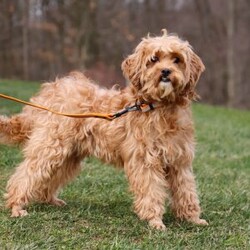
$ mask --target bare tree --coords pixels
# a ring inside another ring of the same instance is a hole
[[[13,49],[12,51],[13,43],[13,17],[15,9],[15,5],[13,0],[7,1],[9,0],[2,0],[4,1],[0,1],[0,7],[1,11],[0,20],[0,27],[1,31],[0,42],[0,73],[2,77],[9,77],[13,76]]]
[[[23,63],[23,78],[27,80],[28,78],[29,80],[29,37],[28,39],[29,33],[29,17],[30,1],[28,0],[22,2],[23,13],[22,22],[22,39],[23,47],[22,45]]]
[[[227,48],[227,73],[228,77],[227,84],[227,91],[228,95],[227,104],[228,106],[233,107],[235,102],[235,75],[234,54],[234,43],[235,17],[235,0],[228,0],[228,13],[227,34],[227,41],[228,39]]]

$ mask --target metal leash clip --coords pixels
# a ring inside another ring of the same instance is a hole
[[[145,103],[142,103],[136,102],[134,105],[125,107],[123,110],[116,112],[118,113],[113,114],[113,119],[117,118],[129,112],[136,111],[147,112],[154,109],[154,105],[150,103],[149,104]]]

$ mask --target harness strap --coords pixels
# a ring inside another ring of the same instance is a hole
[[[153,103],[136,102],[134,105],[126,107],[125,109],[121,110],[116,113],[112,114],[100,113],[96,113],[90,112],[92,113],[76,114],[72,114],[60,112],[56,111],[40,105],[25,101],[11,96],[5,95],[0,93],[0,97],[9,100],[23,104],[37,108],[43,110],[45,110],[54,114],[74,118],[99,118],[103,119],[110,120],[110,121],[119,117],[129,112],[133,111],[137,111],[146,112],[152,110],[156,107]]]

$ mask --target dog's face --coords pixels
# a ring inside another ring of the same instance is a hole
[[[205,68],[201,60],[193,51],[188,42],[184,41],[173,35],[167,35],[166,30],[165,29],[162,37],[152,37],[144,38],[140,44],[136,48],[134,53],[126,58],[122,64],[122,69],[124,74],[131,82],[133,90],[142,98],[146,101],[158,101],[177,102],[181,103],[185,100],[191,100],[195,98],[195,87],[200,75],[204,70]]]

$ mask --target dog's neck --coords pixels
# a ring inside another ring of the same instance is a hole
[[[171,111],[171,113],[180,108],[187,108],[191,105],[191,100],[182,96],[170,95],[169,98],[161,100],[154,100],[144,96],[129,86],[124,90],[123,94],[124,102],[127,105],[132,105],[138,102],[140,103],[144,103],[150,105],[151,105],[156,108],[161,108],[166,110],[167,111]]]

